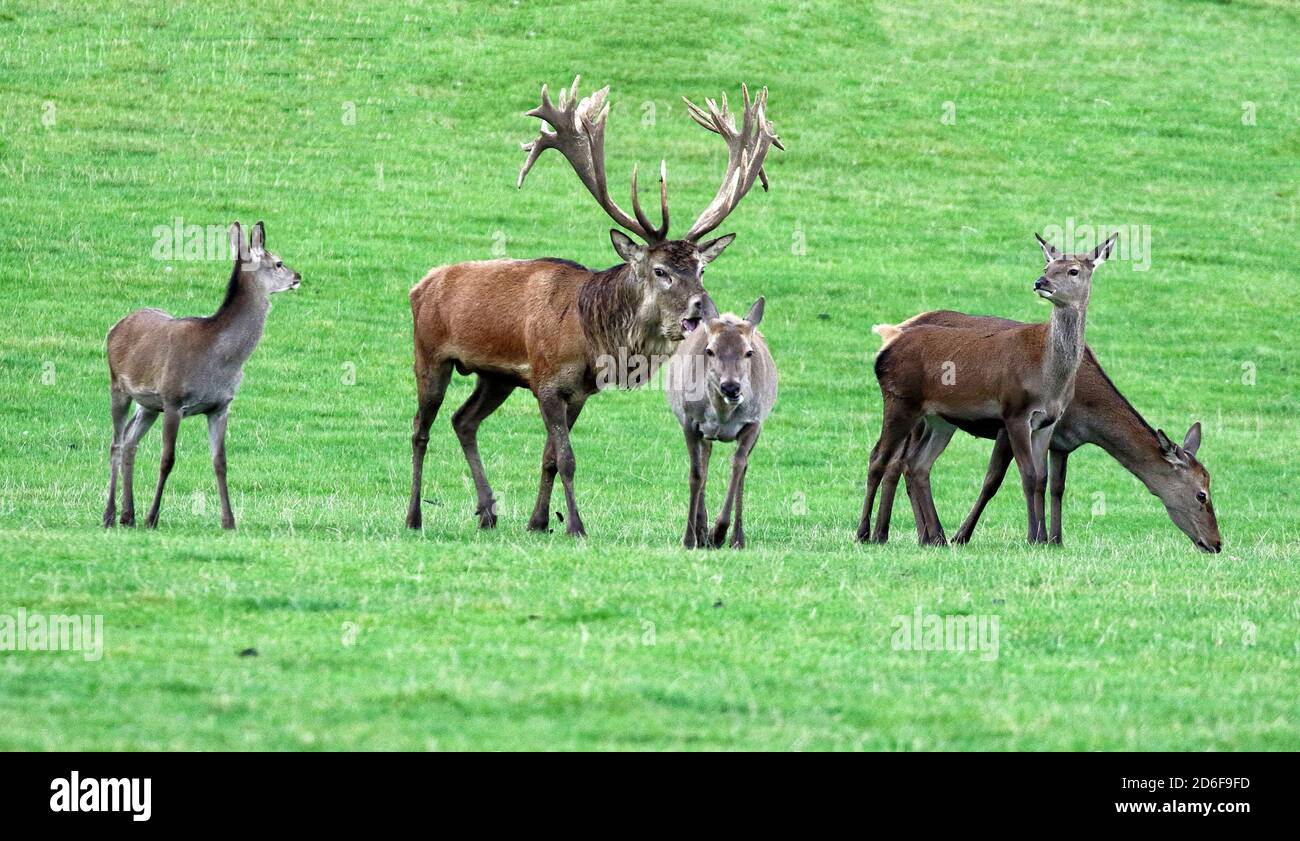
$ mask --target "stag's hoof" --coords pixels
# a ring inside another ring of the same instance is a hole
[[[412,512],[408,512],[405,522],[405,526],[410,529],[418,530],[422,528],[422,517],[420,511],[414,511]]]
[[[527,525],[527,530],[535,532],[550,532],[548,520],[544,517],[539,520],[536,516],[530,519]]]
[[[112,528],[115,526],[116,512],[110,509],[103,514],[102,523],[103,528]]]
[[[720,548],[726,544],[726,540],[729,527],[729,523],[723,522],[715,524],[710,536],[709,545],[715,548]]]
[[[745,538],[743,532],[737,531],[733,535],[729,544],[730,548],[735,549],[741,549],[745,548]]]
[[[236,526],[235,522],[233,518],[227,520],[223,518],[221,523],[221,527],[225,530],[235,530]]]
[[[124,511],[119,519],[119,523],[123,526],[130,527],[134,527],[136,524],[134,513],[129,511]]]

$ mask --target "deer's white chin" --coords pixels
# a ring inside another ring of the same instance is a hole
[[[1053,293],[1049,290],[1043,289],[1039,289],[1034,292],[1042,298],[1050,300]]]
[[[723,398],[724,403],[733,406],[740,406],[744,401],[744,395],[742,394],[734,398],[729,398],[724,395]]]

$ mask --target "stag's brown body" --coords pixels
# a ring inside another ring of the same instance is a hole
[[[661,225],[653,226],[641,209],[633,170],[631,215],[610,199],[605,179],[603,146],[607,88],[579,101],[576,81],[554,106],[544,86],[541,105],[529,113],[553,127],[523,146],[530,153],[519,177],[519,186],[543,150],[556,149],[570,162],[584,186],[617,224],[643,238],[643,246],[615,228],[610,239],[623,263],[599,272],[564,259],[502,260],[462,263],[432,269],[411,291],[418,404],[412,434],[412,490],[405,523],[414,529],[422,526],[422,470],[431,425],[439,411],[452,371],[477,375],[477,388],[455,415],[452,423],[474,479],[480,527],[496,526],[496,504],[478,452],[477,427],[517,388],[528,388],[537,399],[547,434],[538,497],[527,526],[535,531],[548,528],[550,497],[556,475],[564,484],[567,533],[585,535],[574,494],[575,463],[569,433],[588,397],[599,388],[597,368],[603,358],[645,360],[647,372],[669,356],[683,337],[698,326],[706,296],[700,279],[705,266],[725,249],[735,235],[700,241],[731,211],[758,178],[766,182],[762,167],[767,148],[780,143],[764,115],[766,90],[751,102],[746,89],[743,127],[737,130],[726,106],[709,102],[708,112],[688,102],[688,112],[701,125],[725,138],[729,162],[718,194],[681,240],[667,240],[668,212],[665,169],[660,170]],[[617,381],[630,387],[644,382],[644,375]]]
[[[1084,444],[1096,444],[1117,460],[1162,501],[1174,523],[1203,551],[1220,552],[1222,542],[1209,492],[1210,475],[1195,457],[1201,441],[1200,424],[1193,425],[1179,446],[1160,430],[1154,429],[1119,391],[1087,346],[1077,370],[1072,400],[1054,429],[1050,445],[1051,543],[1062,542],[1062,507],[1069,454]],[[984,509],[999,488],[1013,457],[1005,426],[997,420],[968,421],[952,416],[920,422],[913,430],[903,456],[892,465],[884,481],[889,484],[897,483],[900,474],[906,479],[917,526],[919,543],[939,546],[947,541],[930,493],[930,470],[957,428],[975,436],[996,440],[977,502],[952,538],[955,543],[968,542]],[[932,326],[983,331],[1017,330],[1028,326],[1015,320],[936,310],[913,318],[902,328]],[[887,537],[889,512],[881,508],[876,529]]]

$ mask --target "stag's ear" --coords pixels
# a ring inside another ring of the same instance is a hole
[[[1110,256],[1118,239],[1118,231],[1110,236],[1106,241],[1093,250],[1088,257],[1094,268],[1105,262]]]
[[[1192,425],[1187,434],[1182,445],[1182,449],[1189,455],[1194,457],[1201,444],[1201,424],[1197,422]]]
[[[705,265],[709,264],[721,254],[734,240],[736,235],[732,233],[712,240],[699,246],[700,257]]]
[[[700,312],[700,316],[705,322],[716,320],[719,316],[719,312],[715,304],[709,295],[705,294],[701,303]]]
[[[1157,437],[1161,452],[1166,461],[1176,466],[1187,466],[1187,462],[1183,455],[1181,448],[1170,439],[1163,430],[1157,430]]]
[[[630,237],[618,229],[612,228],[609,233],[613,247],[620,257],[630,264],[636,261],[644,254],[644,249]]]
[[[765,301],[764,297],[760,296],[751,307],[745,319],[748,323],[757,328],[763,317]]]
[[[1062,256],[1061,252],[1045,240],[1036,232],[1035,237],[1040,245],[1045,258],[1049,262],[1058,259]]]
[[[237,220],[231,224],[229,231],[230,252],[233,259],[236,263],[240,262],[244,254],[245,247],[241,223]]]
[[[251,237],[251,250],[256,251],[265,251],[265,235],[263,221],[258,221],[253,227]]]

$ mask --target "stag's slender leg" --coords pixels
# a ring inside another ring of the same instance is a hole
[[[1050,452],[1050,472],[1052,516],[1051,529],[1048,542],[1059,545],[1062,543],[1062,519],[1063,497],[1066,482],[1068,451],[1054,450]]]
[[[156,528],[159,518],[161,501],[167,479],[174,465],[176,439],[182,415],[179,407],[167,407],[164,412],[162,448],[159,477],[153,502],[146,519],[146,528]]]
[[[516,387],[512,383],[480,374],[475,388],[470,397],[453,416],[452,424],[470,468],[476,491],[477,503],[476,514],[481,528],[494,528],[497,522],[496,503],[484,471],[477,445],[477,430],[482,421],[502,405]]]
[[[122,501],[120,523],[127,526],[135,526],[135,512],[133,490],[133,478],[135,458],[139,442],[149,430],[158,417],[159,412],[138,405],[135,415],[126,430],[122,453]]]
[[[1007,433],[1004,428],[997,434],[989,464],[978,499],[952,539],[954,544],[963,544],[968,543],[979,520],[987,504],[996,494],[1013,459],[1013,454]]]
[[[113,434],[110,451],[110,480],[107,504],[101,521],[104,528],[114,527],[116,515],[116,493],[117,479],[122,465],[122,454],[125,432],[131,399],[127,393],[113,388],[110,397]]]
[[[538,393],[538,400],[550,443],[554,450],[555,458],[555,469],[559,476],[564,490],[567,510],[566,531],[570,536],[586,537],[586,532],[578,511],[574,489],[574,480],[576,472],[576,463],[570,440],[570,396],[553,390],[546,390]]]
[[[452,371],[452,362],[448,361],[426,364],[417,347],[416,358],[417,410],[413,420],[412,451],[412,488],[406,521],[407,528],[418,529],[422,526],[421,498],[422,494],[422,472],[429,435],[429,430],[439,411]]]
[[[700,504],[701,491],[704,477],[701,448],[702,438],[692,423],[687,423],[683,429],[690,462],[689,475],[689,500],[683,546],[688,549],[697,548],[697,514]]]
[[[877,490],[891,461],[900,458],[913,425],[918,418],[919,412],[897,400],[887,400],[884,409],[881,434],[871,454],[864,505],[856,537],[859,542],[865,542],[871,534],[871,514]]]
[[[747,471],[749,456],[759,436],[761,424],[751,423],[742,428],[737,437],[737,448],[733,456],[731,477],[724,502],[716,520],[710,540],[713,546],[720,548],[726,539],[734,504],[735,518],[733,534],[730,545],[733,548],[744,548],[744,538],[742,518],[744,476]]]
[[[227,484],[227,466],[225,446],[225,439],[228,420],[229,403],[207,414],[210,451],[218,489],[221,512],[221,524],[223,529],[235,529],[235,521],[229,498]]]
[[[554,443],[548,431],[547,441],[544,448],[541,477],[538,496],[535,507],[528,524],[528,530],[545,531],[549,530],[550,502],[555,477],[558,469]],[[572,429],[585,403],[586,397],[578,395],[571,400],[566,408],[568,429]]]
[[[871,537],[871,543],[887,543],[897,486],[907,460],[912,438],[910,438],[899,455],[887,465],[879,489],[880,502],[877,511],[877,518]]]

